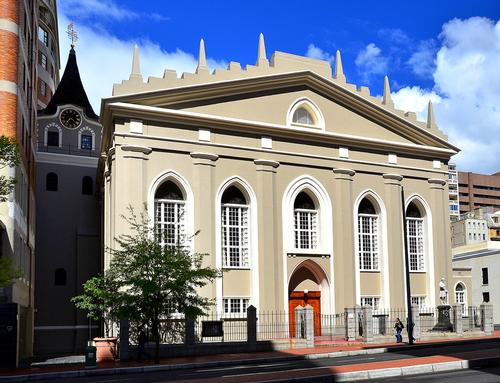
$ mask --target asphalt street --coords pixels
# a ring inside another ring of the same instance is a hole
[[[98,376],[64,379],[64,382],[73,383],[91,382],[96,383],[143,382],[164,382],[198,380],[204,379],[223,382],[225,380],[231,381],[236,378],[246,380],[250,378],[254,381],[259,381],[259,376],[263,376],[263,380],[268,380],[270,373],[302,374],[306,371],[320,370],[326,367],[349,365],[364,363],[388,361],[435,355],[459,355],[464,352],[477,351],[484,351],[490,349],[498,349],[498,344],[469,344],[452,346],[438,345],[418,350],[407,350],[377,354],[332,358],[325,358],[309,360],[283,361],[271,361],[248,365],[236,365],[221,367],[209,367],[186,370],[168,371],[134,374],[135,373],[104,376]],[[467,370],[462,372],[465,379],[469,378],[474,374],[479,374],[484,372]],[[417,376],[407,378],[400,377],[394,380],[379,380],[382,381],[416,381]],[[498,380],[483,380],[487,382],[500,382],[500,375],[491,375]],[[474,383],[483,382],[474,378]],[[461,382],[462,380],[453,380],[453,383]],[[492,374],[484,373],[485,378]],[[62,380],[52,380],[56,382]],[[463,380],[465,382],[470,380]]]
[[[368,381],[371,383],[381,383],[379,382],[390,383],[402,382],[429,383],[437,382],[442,383],[500,383],[500,366],[496,367],[481,369],[471,369],[448,372],[428,374],[416,375],[402,377],[402,376],[391,378],[378,379]]]

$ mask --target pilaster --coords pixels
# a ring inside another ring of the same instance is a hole
[[[384,283],[384,296],[386,300],[384,303],[386,307],[405,307],[405,278],[403,228],[402,215],[403,203],[401,196],[401,182],[403,178],[401,175],[393,174],[383,174],[385,194],[384,202],[386,209],[386,217],[387,221],[385,225],[381,224],[381,229],[386,231],[387,244],[386,248],[387,250],[386,259],[380,259],[382,272],[382,280]],[[380,253],[381,255],[383,250],[381,247]],[[386,301],[389,297],[389,302]]]
[[[215,248],[216,225],[214,213],[215,211],[215,191],[214,176],[216,164],[218,156],[214,154],[197,152],[190,153],[193,164],[193,178],[195,181],[193,185],[194,201],[194,229],[198,233],[194,239],[194,250],[195,252],[207,255],[203,261],[205,266],[212,266],[217,265],[216,260],[216,246]],[[214,284],[209,284],[201,290],[201,295],[212,298],[217,297],[216,288],[218,281]],[[222,295],[222,288],[220,287],[221,293]]]
[[[259,291],[259,309],[263,310],[275,309],[278,307],[284,307],[283,294],[279,294],[284,285],[281,258],[278,254],[277,221],[277,210],[278,202],[276,194],[276,175],[279,163],[274,161],[258,159],[254,161],[257,173],[257,188],[256,192],[257,196],[258,226],[258,264],[258,276],[252,279],[258,284],[258,288],[253,287],[253,291]],[[272,291],[276,293],[269,294]]]
[[[356,303],[356,283],[355,272],[356,274],[355,259],[356,253],[354,245],[353,198],[352,184],[354,178],[355,170],[338,168],[333,170],[335,185],[335,202],[333,208],[333,221],[334,261],[335,265],[334,270],[334,285],[341,288],[334,289],[336,306],[335,311],[340,312],[343,307],[353,307]]]
[[[435,278],[434,282],[436,294],[435,300],[439,303],[439,291],[438,282],[441,278],[445,278],[445,284],[450,291],[452,280],[451,251],[450,235],[449,208],[449,197],[446,188],[447,182],[442,179],[428,179],[428,184],[430,191],[430,204],[433,220],[432,224],[434,257]]]

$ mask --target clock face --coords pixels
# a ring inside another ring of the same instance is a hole
[[[67,109],[63,110],[60,116],[60,120],[62,124],[66,127],[70,129],[72,129],[76,128],[81,124],[82,120],[81,116],[79,112],[73,109]]]

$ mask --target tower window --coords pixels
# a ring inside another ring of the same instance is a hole
[[[84,176],[82,180],[82,194],[85,195],[92,195],[93,193],[93,181],[92,177],[88,176]]]
[[[46,175],[46,190],[49,191],[57,191],[58,189],[58,177],[56,173],[51,172]]]
[[[57,131],[49,131],[51,130],[47,131],[47,146],[54,146],[58,147],[59,145],[59,132]]]
[[[67,275],[66,270],[62,268],[57,268],[54,275],[54,284],[57,286],[65,286],[67,283]]]
[[[81,141],[80,143],[81,149],[92,150],[92,135],[83,135],[82,133],[81,137]]]

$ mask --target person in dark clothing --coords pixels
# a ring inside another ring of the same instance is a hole
[[[395,327],[395,333],[397,343],[402,343],[402,334],[401,336],[402,331],[404,328],[404,326],[400,319],[401,318],[397,318],[395,324],[394,329]]]
[[[147,342],[147,337],[145,332],[142,326],[139,330],[138,340],[137,357],[137,362],[142,363],[144,357],[145,351],[144,353],[145,346],[146,340]]]

